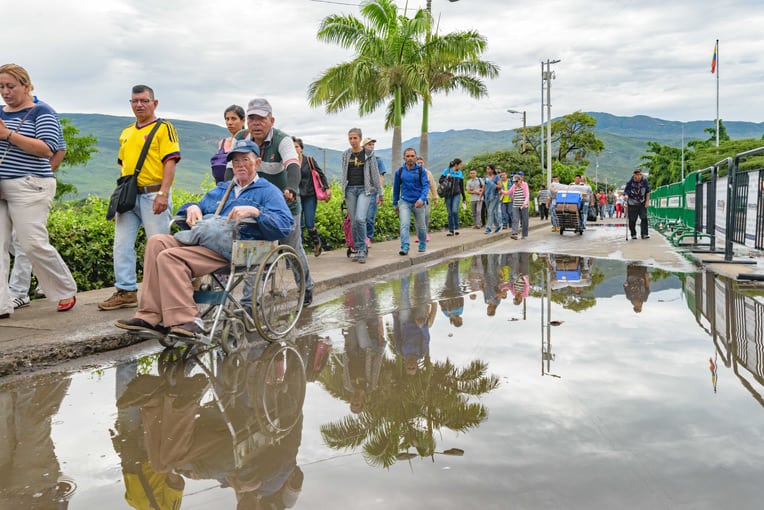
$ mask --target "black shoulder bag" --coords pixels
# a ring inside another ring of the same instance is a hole
[[[133,174],[122,176],[117,179],[117,185],[111,196],[106,215],[107,220],[113,219],[117,213],[123,213],[132,210],[135,206],[137,195],[137,179],[143,164],[145,160],[153,138],[159,127],[163,123],[162,119],[157,119],[155,126],[152,129],[146,139],[141,153],[137,162],[136,168]]]

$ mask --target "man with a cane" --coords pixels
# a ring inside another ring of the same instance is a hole
[[[650,188],[649,184],[642,174],[641,168],[637,168],[633,173],[632,177],[627,183],[624,190],[625,200],[625,204],[627,208],[628,226],[632,239],[637,239],[636,226],[637,217],[640,219],[640,231],[642,239],[649,239],[648,228],[647,209],[649,201]]]

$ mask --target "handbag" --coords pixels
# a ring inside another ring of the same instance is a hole
[[[323,182],[321,176],[317,170],[314,165],[314,160],[310,157],[308,157],[308,163],[311,170],[312,179],[314,187],[316,199],[320,201],[328,201],[329,197],[325,190],[323,186]]]
[[[117,185],[111,196],[107,210],[106,217],[107,221],[113,219],[117,213],[124,213],[133,209],[137,198],[137,179],[148,152],[152,140],[159,127],[163,122],[160,118],[156,122],[146,139],[141,153],[137,162],[135,172],[130,175],[120,176],[117,180]]]
[[[175,239],[185,245],[195,246],[202,246],[216,252],[230,261],[232,256],[234,222],[230,222],[224,217],[220,216],[220,212],[227,200],[233,188],[236,184],[236,180],[231,180],[226,191],[217,208],[214,214],[206,214],[199,220],[188,230],[182,230],[174,234]]]
[[[212,175],[216,182],[221,182],[225,180],[225,176],[227,165],[227,154],[225,151],[225,139],[220,142],[219,151],[213,155],[210,160]]]

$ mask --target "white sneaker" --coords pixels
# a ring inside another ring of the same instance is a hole
[[[26,296],[14,297],[12,301],[15,310],[16,309],[21,308],[29,305],[31,301],[30,300],[29,296],[24,295]]]

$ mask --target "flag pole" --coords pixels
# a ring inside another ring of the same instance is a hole
[[[719,79],[720,71],[719,52],[718,54],[719,46],[719,41],[717,38],[716,43],[715,53],[716,61],[716,131],[716,147],[719,148]]]

